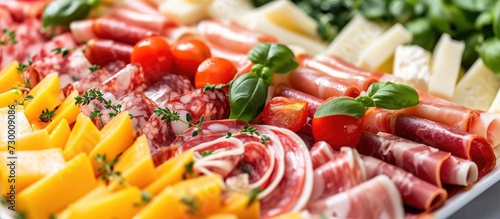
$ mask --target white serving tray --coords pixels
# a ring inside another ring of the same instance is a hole
[[[500,181],[500,156],[496,162],[496,167],[489,173],[485,176],[469,190],[465,191],[461,191],[446,201],[444,205],[434,212],[434,215],[436,219],[446,218],[449,217],[463,207],[468,203],[478,196],[483,192],[492,186],[497,182]]]

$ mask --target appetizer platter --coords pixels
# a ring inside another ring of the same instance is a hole
[[[363,0],[311,1],[293,0],[7,0],[0,3],[0,218],[52,219],[125,218],[205,218],[210,219],[299,218],[446,218],[500,180],[500,55],[500,1]]]

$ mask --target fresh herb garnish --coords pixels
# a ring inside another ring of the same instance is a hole
[[[102,164],[98,167],[98,172],[102,172],[101,179],[105,181],[107,185],[111,180],[116,179],[117,179],[120,184],[124,184],[125,181],[121,175],[121,172],[113,170],[114,166],[118,161],[118,157],[116,157],[110,161],[106,161],[106,154],[97,154],[95,158],[94,158],[97,162]]]
[[[196,176],[196,174],[193,167],[194,167],[194,161],[192,161],[184,165],[185,170],[182,176],[182,179],[185,180],[189,177],[187,176]]]
[[[89,68],[89,69],[92,73],[95,72],[100,69],[100,66],[96,65],[91,65]]]
[[[272,82],[273,77],[273,73],[284,74],[298,67],[298,64],[292,51],[284,45],[271,43],[260,43],[253,47],[248,54],[249,59],[254,63],[250,73],[245,74],[237,78],[230,83],[229,96],[231,112],[230,115],[230,119],[237,119],[249,122],[253,120],[263,109],[267,95],[268,88]]]
[[[42,16],[42,24],[44,28],[48,27],[61,26],[68,26],[72,21],[82,20],[86,18],[90,12],[92,8],[97,6],[100,4],[100,0],[56,0],[49,3],[44,9]]]
[[[251,126],[244,126],[240,132],[240,134],[246,134],[260,136],[260,134],[255,127]]]
[[[104,95],[102,92],[96,89],[91,89],[83,92],[85,93],[81,96],[76,96],[75,99],[75,104],[88,105],[93,100],[97,100],[99,103],[104,104],[105,109],[111,110],[108,113],[108,117],[112,118],[119,114],[121,111],[122,104],[113,104],[111,100],[107,100],[103,97]],[[103,114],[99,109],[95,109],[90,113],[89,118],[93,119],[101,117]]]
[[[215,92],[213,91],[217,90],[224,89],[222,88],[229,86],[226,84],[218,84],[216,85],[212,84],[208,84],[208,83],[204,86],[203,91],[205,92],[210,91]]]
[[[55,110],[50,110],[46,108],[45,110],[42,110],[42,112],[39,117],[40,121],[44,123],[47,123],[52,121],[52,118],[55,114]]]
[[[22,63],[20,63],[17,68],[18,73],[22,73],[27,70],[28,66],[26,64]]]
[[[56,48],[52,50],[55,54],[61,54],[63,58],[64,57],[67,56],[69,54],[70,50],[71,49],[65,48]]]
[[[14,100],[14,104],[17,105],[24,105],[26,101],[28,101],[34,98],[32,95],[26,95],[28,96],[24,97],[22,102],[18,103],[17,100]]]
[[[151,193],[145,190],[142,190],[141,193],[141,202],[139,203],[134,203],[134,207],[140,207],[145,206],[149,203],[152,198],[152,197]]]
[[[188,112],[186,115],[186,120],[180,118],[180,116],[178,112],[171,110],[167,108],[158,108],[153,111],[156,115],[160,117],[160,119],[168,122],[177,121],[181,122],[188,125],[190,127],[195,127],[195,131],[192,134],[193,137],[198,135],[201,131],[201,123],[203,123],[204,119],[204,115],[201,116],[199,120],[195,123],[192,122],[192,117]]]
[[[226,138],[231,138],[232,137],[232,133],[231,132],[227,132],[226,134]]]
[[[364,116],[367,107],[376,107],[394,110],[401,109],[417,105],[419,101],[418,93],[412,88],[406,85],[391,83],[393,82],[379,82],[371,85],[364,96],[360,96],[355,99],[343,97],[332,99],[322,104],[317,110],[314,116],[316,118],[333,115],[348,115],[359,119]]]
[[[202,152],[201,151],[201,156],[204,157],[208,156],[214,153],[213,152],[212,150],[207,150]]]
[[[187,208],[186,213],[189,215],[197,215],[200,209],[199,203],[195,197],[192,198],[183,198],[179,201],[183,204],[188,207]]]
[[[241,160],[240,165],[241,165],[240,168],[241,172],[248,174],[250,174],[250,169],[248,165],[245,160]]]
[[[11,45],[15,45],[18,43],[16,39],[16,35],[14,30],[10,30],[6,28],[3,28],[2,31],[2,37],[0,37],[0,45],[6,45],[10,44]]]
[[[259,188],[254,188],[256,189],[251,190],[248,195],[249,196],[249,200],[246,206],[248,208],[256,201],[258,196],[260,192],[261,192],[263,191]]]
[[[261,135],[261,142],[262,144],[266,144],[266,142],[271,140],[271,138],[269,136],[265,135]]]

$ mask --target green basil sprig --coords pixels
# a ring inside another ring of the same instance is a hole
[[[72,21],[81,20],[85,19],[88,15],[93,7],[99,5],[100,1],[98,0],[55,0],[46,6],[43,12],[42,19],[42,23],[43,27],[60,26],[68,26]]]
[[[231,119],[238,119],[249,122],[256,118],[257,116],[263,109],[267,95],[268,88],[272,82],[273,77],[273,73],[284,74],[298,67],[298,64],[292,51],[284,45],[271,43],[260,43],[253,47],[248,54],[249,59],[254,63],[250,73],[245,74],[237,78],[230,83],[229,98],[231,111],[230,116]]]
[[[355,99],[344,97],[332,99],[322,104],[317,110],[314,116],[316,118],[334,115],[348,115],[359,119],[363,117],[368,107],[377,107],[394,110],[401,109],[417,105],[419,101],[418,93],[412,88],[406,85],[391,83],[393,82],[379,82],[371,85],[368,89],[365,95],[360,96]]]

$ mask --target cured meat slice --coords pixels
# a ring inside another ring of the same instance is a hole
[[[158,105],[164,105],[166,101],[167,101],[173,98],[181,95],[190,91],[194,90],[194,88],[190,81],[186,77],[178,75],[172,74],[166,74],[159,79],[154,83],[146,88],[145,94]]]
[[[313,96],[283,85],[280,85],[276,87],[275,92],[275,96],[281,96],[290,97],[299,100],[304,101],[308,103],[309,111],[309,117],[313,118],[316,111],[322,103],[324,100],[320,98]]]
[[[47,41],[45,37],[40,33],[41,25],[40,21],[37,19],[27,19],[22,23],[18,25],[13,24],[13,26],[4,26],[1,28],[9,28],[15,31],[15,33],[17,44],[13,45],[6,45],[0,46],[0,68],[3,68],[10,63],[15,60],[26,63],[29,55],[39,52],[43,44],[43,43]]]
[[[385,175],[379,175],[353,188],[341,193],[313,202],[308,204],[306,209],[313,214],[317,214],[324,215],[328,217],[339,218],[352,218],[375,219],[383,218],[392,219],[399,219],[404,217],[404,212],[401,197],[395,184]]]
[[[173,20],[168,18],[164,16],[159,16],[150,14],[146,14],[123,8],[116,8],[111,12],[111,16],[119,20],[132,25],[142,27],[161,33],[167,28],[173,28],[179,26],[179,24]]]
[[[485,138],[476,134],[473,134],[429,120],[380,109],[369,109],[365,115],[362,124],[362,128],[373,133],[384,132],[391,133],[410,140],[426,144],[437,148],[442,151],[451,152],[451,154],[460,158],[471,160],[476,164],[479,170],[479,177],[483,176],[492,170],[496,163],[496,161],[492,146]]]
[[[498,114],[491,113],[487,112],[480,112],[479,114],[479,118],[473,120],[470,127],[469,132],[480,135],[487,138],[492,144],[494,147],[498,147],[500,144],[500,138],[497,133],[500,133],[500,115]]]
[[[349,84],[357,87],[358,89],[366,91],[371,84],[378,82],[377,78],[357,73],[352,73],[355,71],[347,70],[346,72],[346,68],[339,68],[336,66],[331,65],[319,60],[306,55],[302,55],[298,57],[301,68],[302,67],[313,69],[322,73],[333,77],[342,79]]]
[[[322,99],[326,99],[332,97],[343,96],[356,97],[360,95],[360,90],[354,85],[343,79],[333,77],[322,73],[318,71],[306,68],[300,68],[300,67],[292,72],[290,76],[290,81],[291,87],[298,90],[317,97]]]
[[[380,175],[386,175],[394,182],[400,193],[404,204],[410,206],[426,211],[431,211],[442,205],[447,200],[447,191],[441,188],[424,181],[410,173],[409,173],[402,169],[384,162],[375,158],[367,156],[361,156],[365,166],[368,179]]]
[[[224,177],[228,176],[230,172],[234,169],[241,159],[241,155],[243,155],[245,151],[245,145],[239,140],[235,138],[230,138],[220,137],[212,141],[205,142],[195,146],[190,149],[196,152],[195,157],[195,162],[194,167],[202,173],[208,175],[213,173],[217,173]],[[204,153],[210,153],[203,156],[201,155]]]
[[[95,88],[105,94],[105,99],[110,100],[113,102],[127,94],[133,91],[143,91],[146,86],[145,78],[143,68],[138,64],[128,64],[128,65],[103,83]]]
[[[126,63],[130,63],[130,56],[133,50],[133,46],[126,44],[107,39],[99,39],[93,38],[87,42],[87,46],[85,54],[87,58],[92,64],[96,64],[102,66],[104,66],[112,62],[119,60]]]
[[[415,117],[401,114],[397,116],[397,118],[394,122],[393,133],[399,136],[412,140],[430,145],[442,150],[451,152],[454,155],[458,157],[471,160],[475,162],[479,170],[479,178],[490,172],[494,167],[496,163],[496,159],[493,150],[492,146],[484,137],[474,134],[472,134],[428,120],[422,119]]]
[[[372,156],[399,167],[415,175],[420,178],[437,186],[442,188],[442,183],[467,186],[476,181],[478,176],[478,170],[476,164],[470,161],[451,156],[449,152],[440,151],[432,147],[407,140],[397,136],[381,132],[376,135],[363,131],[360,143],[356,146],[359,152],[366,155]]]
[[[359,68],[352,64],[346,61],[339,57],[335,56],[321,55],[315,56],[315,60],[331,68],[339,71],[343,71],[349,73],[357,75],[361,75],[367,77],[372,77],[377,79],[384,78],[386,74],[381,72],[374,72]]]
[[[355,149],[347,147],[342,147],[340,153],[334,156],[335,157],[314,170],[314,182],[313,191],[311,195],[310,201],[313,201],[342,192],[354,187],[363,182],[367,179],[365,167],[358,153]]]
[[[121,105],[120,111],[127,111],[130,115],[134,128],[137,131],[146,124],[146,123],[153,114],[153,111],[158,107],[153,101],[146,97],[144,93],[139,91],[133,91],[124,96],[115,103]],[[107,124],[111,120],[108,115],[111,110],[105,110],[101,111],[103,112],[103,116],[101,116],[101,120],[103,125]]]
[[[132,0],[124,2],[124,8],[143,14],[146,14],[160,16],[164,16],[163,14],[159,13],[159,12],[153,3],[152,2],[154,1],[148,0]]]
[[[204,91],[200,88],[176,97],[167,101],[163,107],[170,109],[180,114],[181,119],[187,120],[185,115],[190,114],[192,119],[192,123],[197,123],[203,115],[205,120],[211,120],[228,119],[230,110],[229,103],[228,94],[226,90]],[[179,121],[171,122],[174,134],[178,135],[185,131],[188,127],[188,125]]]
[[[82,79],[73,83],[67,86],[71,86],[73,90],[77,90],[78,91],[80,95],[85,91],[93,88],[103,83],[111,77],[112,77],[112,74],[105,69],[102,69],[102,68],[88,75]]]
[[[323,141],[319,141],[314,144],[310,150],[311,157],[312,161],[313,169],[315,169],[326,163],[331,160],[333,160],[334,157],[337,152],[334,152],[330,145],[327,143]]]
[[[46,4],[52,0],[37,0],[33,1],[1,1],[0,4],[0,8],[4,8],[8,10],[13,20],[17,22],[22,22],[27,19],[40,18],[41,15]]]
[[[93,27],[94,34],[99,38],[104,39],[108,39],[124,43],[131,45],[134,45],[141,40],[148,37],[154,36],[158,36],[159,34],[158,32],[147,29],[143,27],[130,25],[131,24],[111,18],[99,18],[94,20]]]
[[[245,53],[240,53],[234,52],[228,49],[214,44],[209,42],[210,41],[206,41],[206,42],[210,49],[212,56],[212,57],[216,57],[223,58],[231,62],[237,69],[237,75],[239,75],[250,72],[251,68],[253,64],[248,58],[247,54]]]
[[[227,20],[219,21],[211,20],[207,20],[199,23],[197,27],[199,33],[212,44],[214,44],[220,47],[229,49],[236,53],[240,53],[245,54],[249,51],[257,44],[261,42],[277,42],[277,39],[271,36],[261,33],[256,32],[248,29],[232,21]]]

